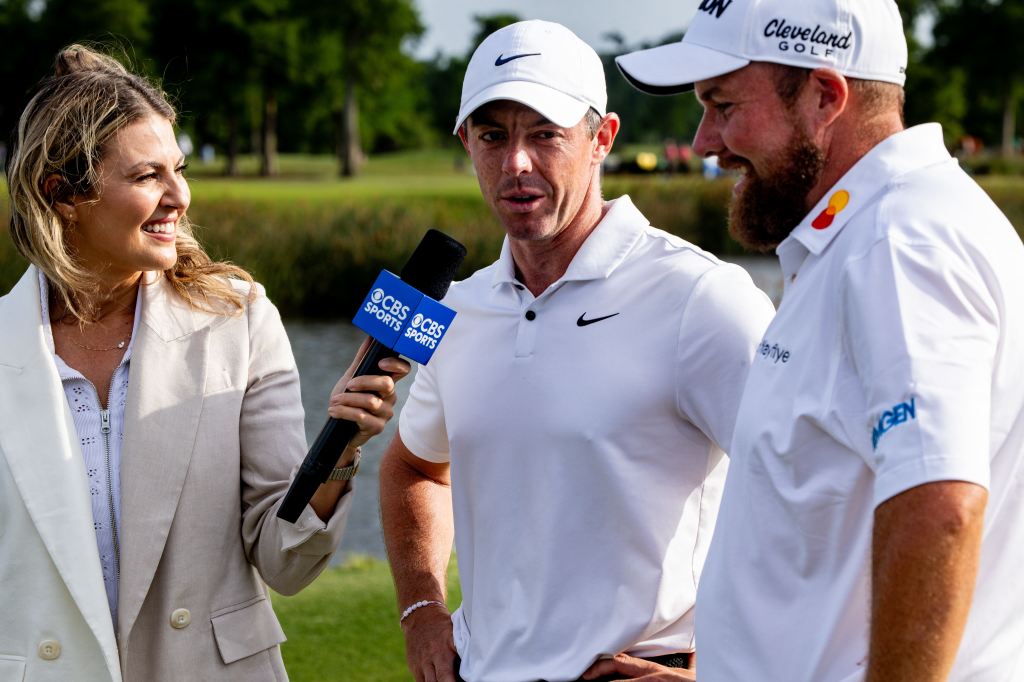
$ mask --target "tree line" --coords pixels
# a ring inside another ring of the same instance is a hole
[[[226,172],[236,173],[239,154],[258,153],[263,175],[276,174],[278,151],[336,155],[340,175],[355,175],[365,153],[455,144],[451,134],[468,54],[415,59],[411,50],[425,31],[413,0],[346,0],[342,2],[304,2],[300,0],[23,0],[0,0],[0,39],[9,51],[0,66],[0,126],[11,132],[34,84],[50,72],[53,56],[64,45],[83,41],[108,47],[133,67],[159,80],[181,109],[181,123],[198,145],[211,145],[226,157]],[[907,94],[907,122],[942,121],[951,147],[968,134],[1008,155],[1014,153],[1024,79],[1024,3],[1019,0],[899,0],[911,46]],[[652,143],[669,137],[688,141],[700,120],[700,107],[692,96],[653,98],[636,93],[616,73],[613,56],[657,43],[630,45],[614,31],[605,36],[612,49],[603,57],[608,77],[610,107],[623,117],[622,141]],[[477,16],[473,46],[492,31],[519,19],[513,14]],[[914,28],[920,20],[932,24],[932,41],[918,42]],[[682,33],[664,35],[658,43],[679,40]]]

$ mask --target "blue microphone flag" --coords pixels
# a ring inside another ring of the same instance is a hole
[[[375,281],[352,323],[385,346],[421,364],[427,364],[433,353],[456,316],[455,312],[404,282],[397,276],[384,269]]]

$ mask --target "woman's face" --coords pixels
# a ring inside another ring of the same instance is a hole
[[[178,223],[190,203],[190,191],[183,175],[184,157],[177,144],[171,121],[154,113],[121,129],[107,144],[98,168],[100,177],[94,198],[76,197],[67,214],[75,223],[69,230],[69,239],[83,266],[111,285],[135,279],[142,271],[162,271],[173,266],[177,258],[175,243]]]

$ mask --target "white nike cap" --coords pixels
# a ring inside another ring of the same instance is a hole
[[[453,133],[457,133],[459,128],[470,114],[482,105],[495,100],[512,100],[530,107],[558,126],[569,128],[576,125],[591,107],[603,116],[606,112],[607,96],[604,70],[600,59],[594,50],[571,31],[560,24],[537,20],[516,23],[495,31],[477,47],[468,65],[463,84],[460,108]]]
[[[828,67],[854,78],[904,84],[908,53],[901,17],[894,0],[701,0],[697,13],[681,41],[620,56],[615,61],[626,79],[639,90],[653,94],[672,94],[692,90],[694,82],[717,77],[739,69],[752,62],[771,62],[806,68]]]

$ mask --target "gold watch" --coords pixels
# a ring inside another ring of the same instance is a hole
[[[326,480],[330,481],[348,481],[355,477],[359,467],[361,459],[361,448],[357,448],[355,457],[351,464],[347,466],[334,468]]]

